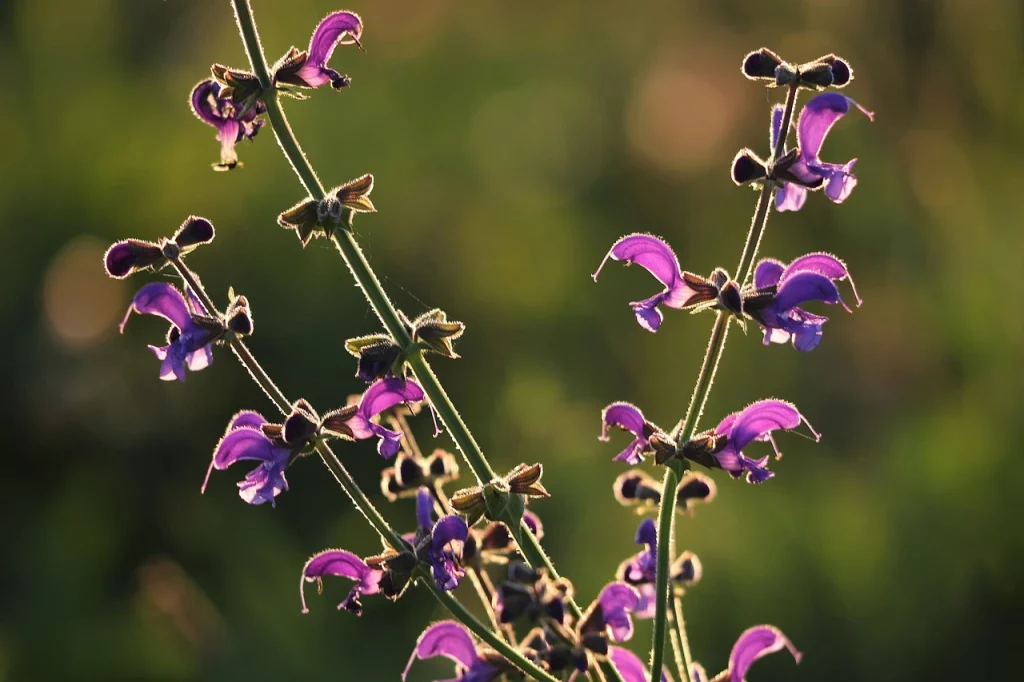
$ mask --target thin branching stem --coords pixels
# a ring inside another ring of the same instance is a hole
[[[662,498],[659,510],[657,571],[655,600],[656,610],[651,665],[651,682],[657,682],[664,659],[667,625],[669,567],[671,562],[670,551],[673,543],[675,512],[675,492],[683,465],[677,460],[671,460],[664,476]],[[724,351],[730,319],[727,313],[720,311],[716,316],[706,352],[685,417],[673,432],[680,447],[695,433],[709,395],[720,359]],[[742,284],[749,278],[766,228],[769,209],[774,197],[775,185],[771,182],[765,182],[762,187],[734,279]],[[787,140],[799,89],[793,85],[788,91],[778,141],[772,152],[772,162],[778,161]]]

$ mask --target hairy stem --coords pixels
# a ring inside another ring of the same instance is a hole
[[[683,614],[682,603],[682,597],[679,595],[673,595],[671,599],[673,603],[673,616],[672,620],[675,634],[679,641],[687,675],[692,675],[693,666],[693,662]],[[686,682],[691,682],[689,677],[684,678]]]
[[[652,656],[651,682],[657,682],[660,677],[666,637],[668,598],[668,577],[675,513],[675,490],[678,485],[681,466],[676,459],[667,468],[663,484],[663,494],[659,509],[656,596],[656,610]],[[730,318],[728,314],[720,311],[716,316],[707,349],[685,417],[674,431],[679,446],[688,441],[695,432],[710,392],[720,359],[724,351]],[[769,211],[774,195],[775,187],[772,182],[765,182],[761,190],[737,269],[735,280],[742,284],[749,278],[766,228]],[[787,139],[798,94],[798,87],[793,86],[788,90],[778,142],[772,152],[772,162],[777,161],[782,154]]]

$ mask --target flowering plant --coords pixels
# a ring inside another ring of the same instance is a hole
[[[112,245],[105,257],[106,272],[117,278],[168,267],[181,279],[181,288],[167,282],[146,283],[135,296],[127,314],[157,315],[170,323],[165,346],[149,346],[160,362],[160,379],[181,381],[213,364],[214,346],[227,346],[281,413],[278,424],[249,409],[234,415],[213,451],[203,491],[213,470],[224,470],[242,459],[256,464],[237,485],[244,503],[274,505],[289,488],[286,471],[311,454],[319,458],[379,535],[384,547],[375,554],[335,548],[314,553],[300,571],[300,610],[307,613],[306,583],[322,586],[325,576],[346,578],[354,584],[338,608],[359,615],[373,596],[396,601],[413,585],[429,591],[455,618],[428,625],[414,645],[402,679],[418,660],[441,656],[454,662],[457,680],[477,682],[525,676],[546,682],[582,674],[626,682],[710,679],[691,655],[682,608],[683,595],[699,583],[704,568],[695,553],[675,551],[675,518],[716,497],[716,483],[692,466],[721,470],[756,485],[772,479],[771,454],[747,455],[758,448],[782,456],[775,439],[784,430],[821,438],[794,404],[775,398],[761,399],[722,418],[714,429],[697,430],[731,324],[757,324],[767,344],[786,343],[805,353],[819,346],[826,318],[803,308],[810,304],[838,305],[851,312],[839,291],[841,283],[861,305],[846,263],[829,254],[811,253],[786,262],[756,258],[770,212],[799,211],[810,192],[821,190],[835,204],[847,200],[855,187],[854,160],[840,164],[820,160],[827,133],[853,108],[873,116],[851,99],[831,90],[814,95],[796,116],[797,146],[786,147],[800,92],[844,87],[853,79],[849,63],[833,54],[795,66],[764,48],[744,57],[742,74],[786,92],[785,102],[771,109],[768,154],[763,158],[745,147],[733,158],[731,180],[759,191],[754,217],[734,276],[719,266],[705,276],[684,270],[668,242],[648,234],[628,234],[614,243],[593,276],[595,282],[608,259],[645,268],[664,288],[630,307],[641,328],[656,333],[664,322],[663,308],[714,314],[710,340],[686,414],[669,430],[657,425],[632,403],[613,402],[601,412],[601,441],[611,440],[611,426],[628,432],[633,438],[614,459],[630,467],[611,484],[615,499],[641,513],[658,513],[640,522],[635,540],[643,549],[608,568],[609,581],[583,609],[571,581],[559,573],[541,545],[544,526],[528,504],[551,496],[542,482],[543,464],[523,462],[501,476],[494,470],[428,363],[430,353],[451,359],[466,326],[436,308],[411,319],[393,306],[351,231],[356,214],[377,211],[370,198],[375,178],[365,173],[327,192],[303,153],[285,115],[281,97],[306,98],[305,92],[328,84],[340,91],[352,81],[327,65],[338,46],[362,46],[364,26],[358,14],[342,10],[326,16],[315,29],[307,49],[290,48],[272,67],[265,60],[248,0],[232,0],[251,71],[213,64],[211,76],[194,87],[189,101],[196,116],[216,129],[222,152],[217,171],[239,167],[235,144],[254,137],[267,122],[308,195],[279,215],[278,224],[295,231],[303,247],[315,237],[333,241],[384,328],[344,343],[357,362],[355,376],[365,384],[362,394],[321,415],[306,399],[289,400],[261,367],[247,344],[256,327],[248,299],[231,291],[222,310],[184,258],[214,240],[214,226],[206,219],[191,216],[172,236],[153,243],[131,238]],[[381,493],[391,503],[415,498],[416,528],[397,532],[336,455],[332,443],[375,439],[379,455],[391,464],[381,472]],[[798,662],[801,654],[779,629],[759,624],[738,636],[726,667],[711,679],[741,682],[757,658],[786,648]],[[408,423],[425,410],[433,416],[436,436],[447,430],[475,480],[472,485],[448,491],[461,472],[456,457],[442,448],[424,457]],[[654,637],[648,666],[624,644],[633,639],[635,619],[654,619]],[[472,584],[489,622],[476,617],[450,592],[464,580]],[[652,463],[664,472],[660,483],[638,466]],[[667,665],[666,646],[673,650],[674,665]]]

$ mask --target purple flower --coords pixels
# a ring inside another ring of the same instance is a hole
[[[326,16],[318,25],[313,34],[307,51],[301,53],[294,48],[282,59],[279,67],[275,71],[275,81],[313,89],[329,83],[337,90],[350,85],[349,78],[326,66],[336,46],[354,44],[358,46],[363,27],[359,15],[348,11],[339,11]]]
[[[634,587],[641,596],[634,615],[640,619],[654,618],[656,609],[655,588],[657,565],[657,531],[655,523],[652,519],[644,519],[638,528],[635,540],[636,544],[646,545],[645,549],[626,560],[620,566],[616,575],[619,580]],[[690,552],[685,552],[671,565],[670,580],[675,585],[692,585],[699,581],[701,574],[701,565],[698,558]]]
[[[764,344],[791,342],[798,351],[811,351],[820,343],[823,325],[829,318],[809,313],[798,306],[810,301],[821,301],[827,304],[841,304],[845,310],[851,311],[840,296],[836,283],[845,279],[849,281],[858,307],[862,302],[844,263],[833,256],[822,253],[812,253],[796,259],[787,266],[777,260],[767,259],[760,261],[754,271],[754,295],[745,302],[745,311],[758,322],[764,332]]]
[[[362,606],[359,600],[361,596],[377,594],[380,590],[379,585],[383,572],[370,566],[359,557],[348,551],[339,549],[327,549],[311,557],[305,564],[300,581],[300,596],[302,604],[302,613],[308,613],[304,593],[304,582],[317,582],[318,591],[322,591],[322,577],[329,575],[344,577],[357,582],[343,601],[338,605],[338,609],[343,609],[358,615],[362,614]]]
[[[627,265],[636,263],[650,272],[665,288],[661,292],[643,300],[629,303],[639,324],[648,331],[656,332],[661,324],[663,317],[658,306],[663,304],[671,308],[682,309],[704,299],[694,285],[704,280],[690,273],[682,271],[677,258],[669,245],[659,238],[644,234],[632,234],[621,238],[614,244],[592,277],[596,281],[607,260],[625,261]]]
[[[755,661],[766,655],[779,651],[784,648],[788,649],[798,664],[801,659],[802,655],[781,631],[771,625],[760,625],[748,629],[742,633],[736,642],[731,652],[729,662],[729,682],[743,682],[748,671]]]
[[[420,488],[417,497],[417,519],[420,531],[417,535],[417,554],[420,560],[430,565],[431,571],[438,588],[447,592],[458,586],[460,580],[465,574],[461,566],[463,548],[469,535],[469,530],[465,521],[457,516],[444,516],[435,523],[433,519],[433,496],[427,488]]]
[[[268,437],[262,428],[268,421],[254,411],[241,411],[232,418],[223,436],[216,446],[210,466],[202,486],[204,492],[213,469],[224,470],[239,460],[253,460],[259,462],[258,466],[250,472],[238,484],[240,497],[247,503],[257,505],[269,502],[274,506],[276,496],[289,488],[284,472],[295,449],[281,440]]]
[[[188,304],[180,291],[168,283],[156,282],[145,285],[137,292],[119,328],[122,333],[132,313],[155,315],[168,320],[171,324],[167,337],[167,346],[148,346],[161,361],[160,378],[166,381],[176,380],[185,381],[185,368],[196,371],[206,368],[213,360],[211,344],[223,335],[225,329],[218,323],[201,324],[196,321],[196,315],[202,320],[206,319],[207,311],[191,292]]]
[[[832,126],[855,106],[872,121],[874,115],[851,99],[835,92],[827,92],[816,96],[807,102],[800,114],[797,126],[799,156],[786,170],[797,182],[783,182],[776,194],[776,208],[780,211],[796,211],[802,207],[806,199],[808,188],[815,189],[824,186],[826,196],[835,203],[843,203],[858,183],[852,171],[857,160],[853,159],[843,165],[820,161],[819,155],[824,142]],[[773,150],[778,143],[783,112],[779,105],[772,112],[771,143]]]
[[[608,433],[610,427],[615,426],[635,435],[634,440],[621,452],[615,457],[613,461],[623,461],[629,464],[638,464],[642,462],[644,455],[653,453],[649,440],[651,430],[640,409],[630,403],[622,402],[609,404],[602,412],[602,430],[599,440],[606,442],[610,440]]]
[[[639,657],[629,650],[619,647],[611,646],[608,650],[608,657],[619,672],[625,682],[647,682],[650,678],[649,672]],[[672,678],[663,670],[661,678],[662,682],[669,682]]]
[[[636,589],[622,582],[613,582],[605,586],[597,598],[582,617],[579,628],[581,635],[594,634],[607,634],[612,642],[628,641],[633,636],[633,624],[631,614],[637,610],[640,604],[640,595]]]
[[[775,475],[767,469],[768,456],[755,460],[747,457],[742,452],[745,447],[754,441],[767,441],[771,443],[777,459],[782,458],[771,433],[776,430],[793,430],[803,422],[817,441],[821,437],[791,403],[775,399],[756,401],[741,411],[725,417],[711,434],[691,441],[691,443],[701,443],[704,448],[710,447],[717,466],[727,471],[734,477],[746,476],[746,480],[751,483],[762,483]],[[687,447],[682,450],[687,455]]]
[[[202,81],[195,86],[191,94],[191,104],[193,112],[200,120],[216,128],[217,132],[216,138],[221,142],[221,161],[212,165],[215,170],[229,170],[240,165],[234,146],[244,139],[253,139],[265,121],[255,119],[259,115],[265,113],[266,109],[262,101],[257,101],[244,111],[240,111],[234,101],[221,96],[223,85],[212,78]]]
[[[401,433],[382,426],[374,420],[382,413],[402,403],[416,402],[424,399],[423,390],[415,381],[398,378],[388,378],[379,380],[370,386],[361,397],[357,410],[343,422],[331,428],[347,427],[348,431],[347,435],[357,440],[379,437],[378,451],[381,456],[389,458],[395,455],[401,447]]]
[[[446,682],[490,682],[504,672],[500,659],[492,655],[487,656],[485,651],[478,651],[471,634],[462,624],[452,621],[443,621],[430,625],[418,638],[416,646],[402,675],[404,681],[414,662],[418,659],[424,660],[440,656],[444,656],[455,662],[457,677]]]

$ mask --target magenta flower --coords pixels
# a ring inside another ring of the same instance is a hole
[[[807,102],[800,114],[797,126],[799,156],[787,170],[798,182],[783,182],[776,194],[776,208],[780,211],[796,211],[803,207],[809,189],[816,189],[823,186],[827,197],[835,203],[843,203],[857,185],[857,178],[851,173],[857,159],[853,159],[844,164],[827,163],[820,160],[819,155],[825,140],[833,125],[849,111],[851,104],[873,121],[874,115],[851,99],[835,92],[827,92],[816,96]],[[783,110],[778,106],[772,111],[771,144],[773,149],[778,143]]]
[[[326,16],[317,26],[313,34],[307,51],[301,52],[294,48],[286,55],[275,69],[275,81],[307,88],[316,88],[329,83],[336,89],[347,87],[352,82],[349,78],[326,66],[337,45],[358,45],[363,28],[360,17],[355,13],[347,11],[339,11]]]
[[[216,138],[221,142],[221,158],[219,163],[212,164],[215,170],[229,170],[240,165],[235,147],[237,143],[245,139],[253,140],[265,121],[255,119],[259,115],[265,113],[266,109],[262,101],[257,101],[242,112],[233,100],[221,96],[224,86],[215,80],[207,79],[197,84],[192,91],[190,100],[193,112],[200,120],[214,127],[217,131]]]
[[[700,285],[704,283],[704,279],[681,270],[678,259],[668,244],[659,238],[644,234],[632,234],[621,238],[614,244],[592,277],[596,281],[607,260],[624,261],[628,265],[636,263],[651,273],[665,288],[657,294],[646,299],[629,303],[639,324],[648,331],[656,332],[661,324],[663,316],[658,306],[664,305],[678,310],[709,299]]]
[[[389,458],[395,455],[401,447],[401,433],[379,425],[377,418],[380,414],[400,404],[421,401],[425,397],[422,389],[415,381],[398,378],[385,378],[377,381],[364,392],[354,413],[335,423],[330,427],[356,440],[363,440],[375,437],[379,438],[378,451],[381,456]]]
[[[176,380],[185,381],[185,367],[195,372],[210,366],[213,360],[211,344],[224,334],[225,328],[215,320],[207,317],[207,312],[195,296],[190,293],[188,302],[179,290],[170,284],[156,281],[146,285],[137,292],[119,328],[122,333],[133,312],[162,317],[171,323],[167,338],[167,344],[163,346],[148,345],[161,362],[160,379],[167,381]]]
[[[311,557],[305,564],[300,581],[300,597],[302,605],[302,613],[308,613],[304,593],[304,582],[317,582],[318,591],[322,591],[322,577],[330,575],[348,578],[356,582],[344,600],[338,606],[338,610],[343,609],[359,616],[362,612],[361,596],[378,594],[380,590],[379,584],[383,575],[382,571],[371,567],[359,557],[348,551],[339,549],[327,549]]]
[[[269,502],[276,507],[275,497],[289,488],[284,472],[296,448],[279,438],[272,438],[265,434],[263,428],[269,422],[258,413],[251,411],[241,411],[232,418],[223,436],[215,448],[212,460],[200,491],[204,493],[213,469],[224,470],[239,460],[252,460],[260,463],[238,484],[240,498],[249,504],[258,505]]]
[[[415,537],[416,554],[420,561],[429,565],[438,588],[447,592],[458,586],[460,580],[465,574],[462,568],[462,557],[463,549],[469,535],[469,530],[465,521],[457,516],[445,516],[434,523],[433,512],[433,496],[427,488],[420,488],[417,497],[417,519],[419,530]]]
[[[619,672],[625,682],[648,682],[650,675],[645,665],[636,654],[626,648],[611,646],[608,650],[608,657]],[[669,682],[672,678],[663,670],[661,678],[662,682]]]
[[[581,636],[592,634],[604,634],[613,642],[621,642],[631,640],[633,633],[633,624],[631,616],[640,606],[640,595],[636,589],[622,582],[614,582],[606,585],[581,619],[579,630]]]
[[[769,399],[755,402],[741,411],[725,417],[715,429],[696,436],[682,447],[683,456],[709,467],[723,469],[735,478],[745,475],[748,483],[762,483],[775,475],[767,468],[768,456],[755,460],[743,455],[743,448],[755,441],[769,441],[778,460],[782,456],[771,433],[776,430],[793,430],[803,423],[807,426],[815,440],[820,440],[820,436],[792,404],[781,400]]]
[[[760,625],[749,628],[740,635],[730,654],[728,670],[715,676],[714,680],[728,680],[728,682],[744,682],[747,673],[755,661],[770,654],[787,648],[797,663],[801,662],[802,654],[779,629],[768,625]],[[692,682],[706,682],[708,677],[703,667],[695,662],[691,669]]]
[[[810,301],[821,301],[827,304],[839,304],[850,313],[850,309],[841,298],[836,283],[843,280],[849,281],[858,307],[862,302],[844,263],[833,256],[821,253],[812,253],[796,259],[787,266],[777,260],[767,259],[760,261],[756,267],[754,277],[755,292],[745,301],[744,309],[764,330],[764,344],[792,342],[795,349],[806,352],[813,350],[820,343],[823,325],[829,318],[808,313],[799,306]]]
[[[457,676],[446,682],[490,682],[507,670],[507,665],[501,657],[486,649],[478,649],[470,633],[462,624],[452,621],[441,621],[431,625],[419,636],[416,646],[402,675],[404,681],[416,659],[424,660],[440,656],[446,657],[455,662]]]
[[[602,431],[598,440],[609,441],[608,428],[615,426],[632,434],[635,438],[626,448],[615,457],[613,461],[623,461],[632,465],[642,463],[645,455],[666,453],[675,449],[675,445],[670,437],[656,425],[646,420],[639,408],[627,402],[615,402],[602,409]]]
[[[635,542],[647,547],[628,559],[621,564],[616,574],[617,579],[635,588],[640,598],[634,615],[639,619],[649,619],[654,617],[656,609],[655,590],[657,563],[657,531],[655,523],[652,519],[645,519],[638,527]],[[699,559],[690,552],[685,552],[671,565],[670,576],[671,583],[677,585],[692,585],[700,580],[702,569]]]

